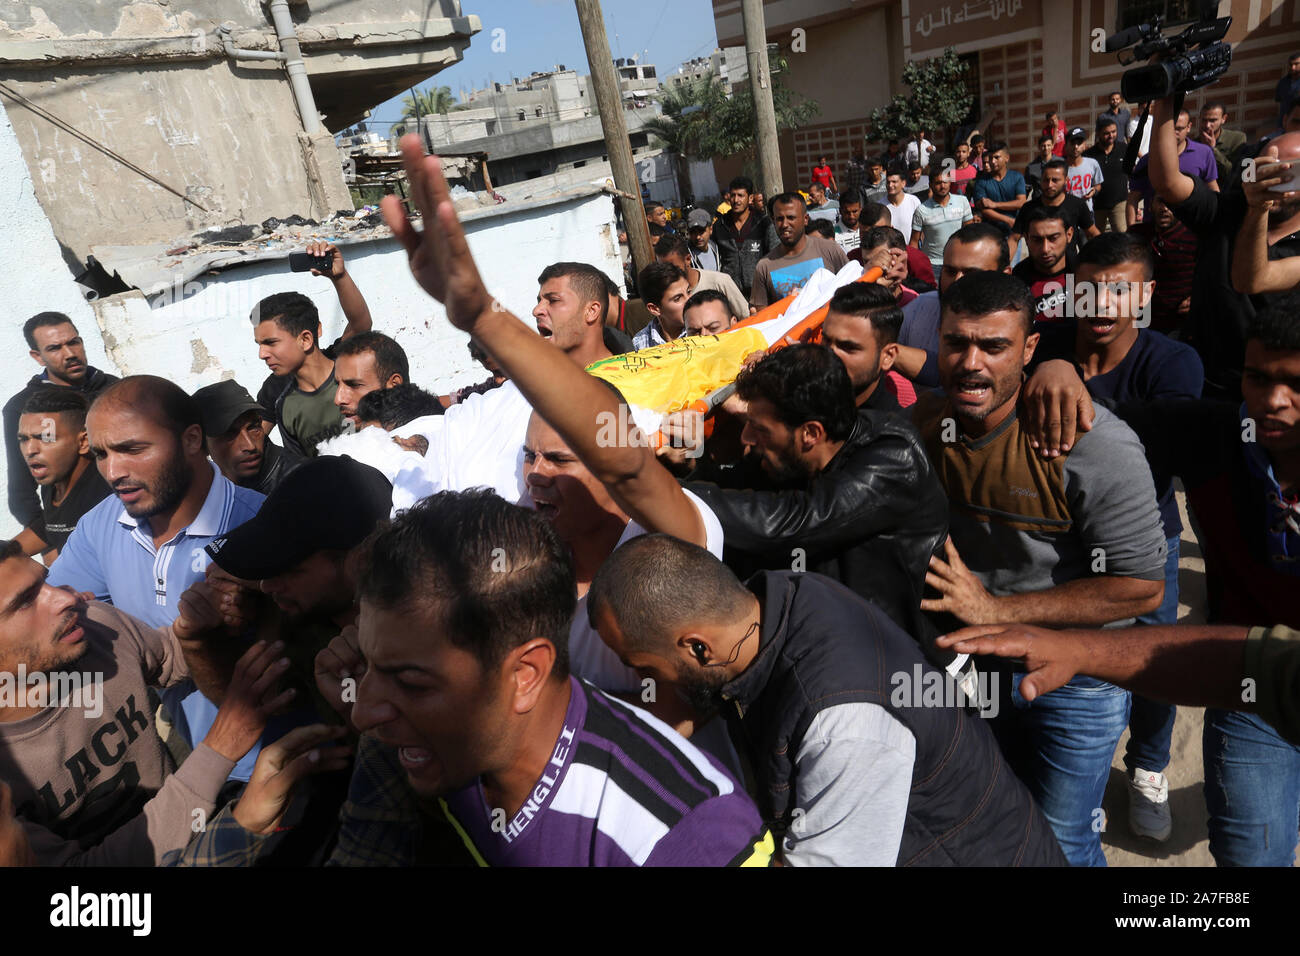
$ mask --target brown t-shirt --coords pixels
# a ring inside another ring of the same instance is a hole
[[[165,852],[184,847],[192,835],[192,824],[211,816],[218,792],[234,765],[201,742],[177,771],[155,727],[148,688],[169,686],[189,677],[180,646],[169,628],[153,629],[107,604],[91,603],[86,614],[86,653],[63,674],[45,681],[45,697],[33,699],[37,688],[27,674],[26,705],[61,697],[33,717],[0,725],[0,777],[12,787],[15,812],[22,821],[37,862],[42,865],[159,865]],[[20,673],[0,673],[0,703],[16,706]],[[62,691],[53,691],[54,679],[61,679]]]
[[[791,254],[783,244],[756,265],[750,302],[760,309],[800,289],[818,268],[825,268],[834,273],[847,264],[847,257],[840,245],[832,240],[807,235],[804,248],[800,254]]]

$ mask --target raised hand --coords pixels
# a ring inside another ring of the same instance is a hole
[[[350,724],[352,701],[345,700],[344,680],[353,680],[353,689],[366,670],[366,663],[360,651],[357,627],[349,625],[316,655],[314,669],[317,688],[323,698]]]
[[[406,250],[413,277],[428,293],[445,306],[449,321],[462,331],[471,331],[480,315],[492,309],[493,302],[476,267],[454,208],[439,157],[426,155],[417,135],[408,133],[400,142],[412,202],[422,215],[422,231],[416,231],[398,196],[385,196],[380,205],[385,221]]]

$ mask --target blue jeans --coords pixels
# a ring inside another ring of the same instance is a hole
[[[1205,796],[1209,814],[1209,846],[1218,866],[1293,866],[1300,825],[1300,748],[1288,743],[1261,719],[1252,714],[1206,709],[1203,737]]]
[[[1170,762],[1170,749],[1177,707],[1133,694],[1129,724],[1130,736],[1126,746],[1124,765],[1130,773],[1137,767],[1157,773],[1163,772]],[[1179,588],[1179,558],[1180,538],[1176,536],[1167,539],[1167,560],[1165,568],[1165,588],[1162,604],[1154,611],[1137,619],[1139,624],[1154,625],[1171,625],[1177,623]]]
[[[1100,836],[1105,820],[1101,807],[1112,759],[1129,718],[1130,692],[1103,681],[1078,675],[1062,687],[1028,704],[1018,693],[1023,674],[1013,676],[1012,701],[1020,731],[1025,737],[1027,762],[1020,774],[1049,822],[1068,861],[1075,866],[1106,866]]]

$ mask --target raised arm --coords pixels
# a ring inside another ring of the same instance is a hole
[[[1173,127],[1176,119],[1171,98],[1155,100],[1151,109],[1150,121],[1153,125],[1150,142],[1148,173],[1151,185],[1157,195],[1169,205],[1181,203],[1191,196],[1194,184],[1191,177],[1182,172],[1179,166],[1179,156]]]
[[[1289,258],[1272,261],[1268,259],[1269,231],[1268,215],[1274,204],[1300,199],[1300,191],[1274,192],[1271,188],[1282,183],[1293,163],[1277,163],[1277,148],[1271,146],[1269,151],[1258,159],[1255,166],[1255,182],[1242,182],[1248,208],[1235,242],[1231,275],[1233,288],[1242,293],[1263,293],[1288,291],[1300,284],[1300,258]]]
[[[347,321],[341,337],[345,339],[361,332],[371,331],[372,321],[368,306],[363,296],[346,268],[341,250],[333,243],[317,242],[308,245],[306,250],[309,254],[318,256],[332,253],[333,259],[330,273],[324,273],[313,269],[312,274],[329,278],[333,285],[342,310]]]
[[[386,197],[383,204],[384,219],[407,250],[413,276],[428,293],[444,304],[449,322],[474,336],[514,382],[536,411],[547,420],[628,514],[647,529],[667,533],[702,546],[706,543],[704,520],[677,483],[635,431],[614,428],[616,441],[609,441],[610,426],[630,421],[617,396],[492,299],[483,283],[454,210],[438,159],[424,155],[418,137],[409,135],[401,143],[413,199],[423,218],[424,230],[417,233],[397,197]]]

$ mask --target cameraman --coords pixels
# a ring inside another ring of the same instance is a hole
[[[1231,286],[1232,246],[1248,209],[1240,181],[1223,193],[1212,190],[1202,179],[1181,172],[1173,122],[1178,112],[1172,96],[1152,102],[1149,174],[1151,186],[1178,218],[1197,235],[1197,255],[1186,336],[1202,357],[1206,373],[1205,396],[1239,400],[1244,350],[1244,329],[1257,311],[1265,307],[1272,296],[1268,294],[1245,295]],[[1300,235],[1269,236],[1269,259],[1300,255]]]

